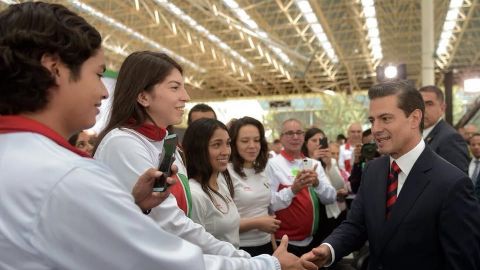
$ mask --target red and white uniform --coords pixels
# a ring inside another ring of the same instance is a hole
[[[346,144],[341,145],[339,149],[339,154],[338,167],[342,170],[343,170],[349,174],[350,174],[353,166],[354,160],[354,153],[355,147],[348,143],[344,143]]]
[[[160,228],[156,222],[141,212],[131,195],[108,167],[90,158],[83,158],[66,140],[49,128],[35,121],[20,116],[0,116],[0,206],[0,269],[42,270],[65,269],[151,269],[175,270],[180,269],[267,269],[281,269],[278,260],[274,257],[263,255],[248,259],[209,255],[203,255],[200,248]]]
[[[330,204],[336,202],[336,190],[330,183],[319,161],[310,158],[306,158],[312,162],[313,166],[317,164],[316,171],[318,175],[319,183],[317,187],[313,187],[305,188],[296,194],[292,192],[291,187],[298,172],[303,169],[303,161],[305,158],[295,159],[282,150],[281,154],[269,160],[267,165],[266,172],[269,179],[272,196],[271,206],[276,215],[276,218],[282,221],[280,227],[275,234],[276,238],[279,239],[285,234],[289,235],[290,243],[297,246],[306,246],[311,242],[313,233],[316,231],[318,224],[318,201],[316,197],[324,204]]]

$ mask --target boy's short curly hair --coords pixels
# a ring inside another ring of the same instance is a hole
[[[83,63],[89,58],[96,53],[101,46],[102,41],[99,32],[81,17],[61,5],[38,2],[27,2],[25,3],[12,5],[0,13],[0,115],[13,115],[25,112],[35,112],[45,107],[48,102],[49,96],[48,89],[55,85],[55,81],[50,71],[41,65],[42,55],[49,54],[57,57],[71,70],[71,80],[77,80]]]

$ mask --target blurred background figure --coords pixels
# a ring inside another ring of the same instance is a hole
[[[469,139],[471,138],[473,134],[477,133],[478,129],[477,128],[474,124],[468,124],[463,127],[458,129],[458,131],[467,143],[468,143]]]
[[[344,144],[340,146],[339,157],[338,165],[340,169],[344,170],[350,174],[351,172],[354,161],[354,152],[356,147],[359,147],[359,145],[363,141],[361,140],[362,136],[362,126],[358,123],[352,123],[348,129],[348,136],[347,140]]]
[[[208,105],[203,103],[199,103],[192,107],[189,112],[187,121],[187,125],[189,125],[193,122],[199,119],[204,118],[217,119],[216,113],[215,112],[212,107]]]
[[[344,144],[345,144],[345,143],[347,139],[345,136],[346,135],[340,134],[338,134],[336,139],[336,143],[340,146]]]
[[[364,166],[365,167],[366,163],[380,156],[380,154],[377,149],[377,146],[375,142],[372,134],[371,129],[366,129],[362,134],[362,142],[363,144],[354,151],[355,159],[351,174],[348,179],[350,184],[351,192],[356,194],[361,183],[361,178],[363,171]]]
[[[68,140],[71,145],[82,151],[86,153],[90,156],[92,156],[95,143],[96,139],[96,134],[92,132],[86,130],[78,133],[74,135]]]
[[[335,159],[332,155],[329,149],[328,139],[325,134],[321,129],[313,127],[309,129],[305,132],[305,140],[302,149],[302,153],[307,157],[320,161],[330,183],[336,190],[337,194],[337,201],[331,204],[322,205],[318,208],[319,222],[318,230],[314,235],[312,245],[316,246],[320,244],[323,240],[328,235],[345,219],[347,212],[345,198],[348,194],[348,189],[344,180],[340,172]]]
[[[281,143],[280,139],[275,139],[271,145],[270,144],[269,158],[271,158],[277,155],[282,151],[283,147],[282,143]]]
[[[480,170],[480,133],[475,133],[470,137],[469,144],[470,150],[473,156],[471,161],[469,165],[469,172],[468,174],[472,181],[474,185],[478,184],[478,178]]]

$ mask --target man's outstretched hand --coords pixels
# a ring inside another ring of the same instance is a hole
[[[326,264],[330,263],[332,259],[332,257],[330,249],[327,245],[323,244],[322,244],[308,253],[304,254],[301,258],[307,261],[309,261],[315,263],[318,267],[322,267]]]

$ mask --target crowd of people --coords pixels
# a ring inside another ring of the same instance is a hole
[[[127,57],[121,66],[115,87],[109,119],[104,130],[93,140],[84,130],[93,125],[101,102],[109,96],[101,80],[105,65],[100,33],[81,17],[61,5],[38,2],[11,5],[0,13],[0,191],[0,269],[315,269],[334,266],[344,257],[368,244],[368,269],[480,269],[480,151],[480,133],[473,132],[465,139],[442,119],[445,106],[442,92],[436,86],[426,86],[418,90],[407,81],[394,81],[377,84],[368,89],[370,130],[363,130],[361,123],[350,123],[346,138],[338,137],[338,142],[329,141],[324,131],[317,127],[306,128],[299,119],[289,118],[280,125],[280,137],[269,146],[262,122],[247,116],[224,123],[218,120],[214,110],[205,104],[195,105],[188,114],[188,126],[182,139],[176,143],[171,170],[157,171],[165,157],[166,138],[172,138],[173,126],[181,122],[189,96],[185,88],[182,67],[165,53],[149,51],[134,52]],[[161,177],[166,178],[165,191],[155,193],[153,188]]]

